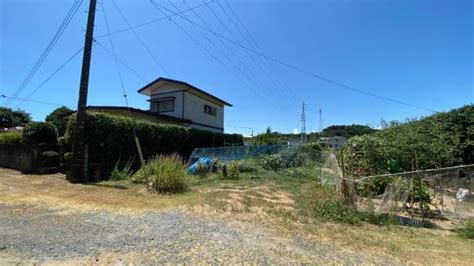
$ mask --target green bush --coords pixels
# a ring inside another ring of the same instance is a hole
[[[116,161],[120,158],[129,158],[136,157],[137,154],[133,132],[134,127],[141,144],[142,151],[145,158],[158,154],[168,154],[176,152],[183,156],[189,155],[194,148],[204,147],[221,146],[227,138],[235,140],[238,136],[242,140],[242,135],[229,135],[219,134],[201,130],[191,129],[175,125],[160,124],[136,119],[131,119],[122,116],[93,112],[87,114],[86,133],[85,139],[89,146],[89,160],[92,162],[105,162]],[[73,114],[70,118],[65,136],[66,142],[71,143],[74,136],[75,117]]]
[[[460,236],[464,238],[470,239],[474,239],[474,220],[469,220],[464,223],[464,227],[456,229],[455,232]]]
[[[183,163],[183,159],[176,153],[169,155],[162,155],[156,156],[149,160],[146,165],[142,168],[144,179],[149,188],[154,191],[161,192],[180,192],[185,190],[187,186],[186,184],[185,177],[186,177],[185,166]]]
[[[279,154],[274,154],[270,155],[265,155],[261,156],[260,161],[260,163],[261,167],[267,170],[277,171],[287,166],[286,163],[285,159]]]
[[[244,173],[251,173],[256,172],[258,171],[258,167],[255,163],[251,162],[248,160],[243,160],[239,162],[239,164],[238,168],[239,172]]]
[[[338,222],[342,222],[352,224],[357,224],[362,221],[362,217],[357,212],[346,207],[342,202],[336,193],[332,188],[316,185],[312,188],[309,200],[309,206],[310,210],[314,217],[320,219],[325,220],[329,220]]]
[[[0,144],[11,144],[20,143],[21,141],[21,133],[17,132],[8,132],[4,133],[0,133]]]
[[[49,123],[45,122],[32,122],[27,124],[22,134],[22,143],[33,144],[47,143],[50,144],[57,143],[58,134],[55,126]]]
[[[118,160],[110,174],[110,180],[116,181],[130,179],[132,175],[133,171],[131,168],[132,168],[133,159],[131,159],[125,164],[123,168],[120,169],[119,167],[120,161],[119,162]]]

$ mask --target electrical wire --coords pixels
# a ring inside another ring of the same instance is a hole
[[[244,83],[246,83],[241,77],[236,74],[226,65],[213,54],[201,43],[193,36],[183,28],[180,24],[175,21],[170,17],[169,16],[169,20],[173,23],[184,33],[198,46],[207,54],[218,63],[225,69],[235,77],[239,80]],[[167,15],[162,9],[162,8],[174,13],[175,12],[171,11],[167,8],[165,8],[161,5],[157,3],[156,3],[152,0],[150,0],[150,2],[154,8],[155,8],[160,11],[163,15],[167,16]],[[256,90],[252,92],[258,94],[266,101],[266,97],[257,90]]]
[[[250,82],[252,82],[252,78],[239,67],[238,63],[236,63],[224,52],[223,51],[223,55],[226,60],[240,73]],[[199,32],[212,46],[218,50],[219,50],[218,47],[214,41],[208,37],[204,31],[194,25],[191,26],[196,27]],[[193,10],[192,12],[204,25],[208,24],[202,19],[200,15]],[[175,8],[175,10],[179,11],[179,8],[170,0],[167,1]],[[226,44],[219,38],[217,39],[226,47],[224,48],[228,48]],[[248,69],[246,65],[242,63],[241,63],[244,67],[244,68]],[[184,3],[188,6],[189,6],[185,0],[183,0]],[[259,87],[261,85],[257,84],[258,88]],[[254,82],[257,83],[255,80]]]
[[[227,0],[224,0],[224,2],[232,15],[233,15],[238,23],[244,30],[250,41],[247,40],[251,47],[252,48],[261,53],[263,53],[261,48],[255,40],[248,29],[242,21],[238,15],[232,7]],[[293,89],[289,87],[287,83],[283,80],[279,78],[281,76],[276,70],[272,63],[271,65],[265,58],[259,57],[269,69],[270,70],[269,72],[272,77],[277,80],[278,83],[283,85],[284,88],[302,101],[303,101],[303,98],[298,95]],[[240,32],[244,38],[246,38],[244,33],[243,35],[242,31],[240,31]],[[219,0],[218,3],[220,5]],[[221,8],[223,8],[222,5]]]
[[[142,23],[122,29],[108,33],[103,34],[95,36],[95,38],[99,38],[127,31],[141,27],[156,23],[157,22],[167,19],[169,19],[169,16],[164,16],[166,17],[162,17],[146,22]],[[176,14],[183,14],[190,11],[203,7],[210,3],[212,3],[217,0],[211,0],[209,1],[204,3],[181,11]],[[177,15],[171,15],[173,16],[171,17],[175,16]]]
[[[30,100],[25,98],[21,98],[9,96],[2,94],[1,96],[0,94],[0,98],[2,98],[14,100],[19,100],[23,102],[27,102],[43,104],[58,106],[66,106],[68,105],[56,103],[44,101],[34,100]]]
[[[78,50],[68,59],[60,66],[47,78],[38,86],[25,97],[23,101],[22,99],[16,106],[16,108],[19,108],[26,100],[27,102],[29,98],[41,88],[50,80],[61,70],[78,55],[83,49],[83,47],[82,47]]]
[[[133,122],[133,117],[130,109],[128,100],[127,95],[123,81],[123,78],[120,69],[119,63],[117,59],[116,53],[112,37],[110,34],[110,30],[103,2],[101,2],[103,14],[107,31],[109,33],[108,35],[112,51],[114,57],[114,61],[119,78],[123,94],[124,100],[125,101],[129,117]],[[132,123],[132,130],[137,148],[137,152],[140,158],[141,163],[143,168],[144,164],[145,166],[145,161],[142,154],[139,140],[134,123]]]
[[[117,59],[117,60],[121,65],[125,67],[131,72],[139,79],[144,82],[147,82],[147,80],[141,76],[141,74],[137,71],[124,62],[124,61],[117,56],[112,53],[114,52],[111,51],[103,44],[96,39],[94,39],[94,44],[96,44],[105,51],[113,57]]]
[[[119,13],[122,18],[128,26],[132,31],[134,35],[138,40],[142,46],[153,59],[154,61],[161,70],[169,77],[171,77],[171,75],[170,75],[159,61],[156,56],[154,56],[150,49],[143,40],[138,34],[134,28],[132,28],[128,20],[122,12],[115,0],[112,0],[112,2],[115,7]]]
[[[247,51],[245,51],[247,55],[262,71],[270,82],[273,83],[273,86],[282,92],[285,96],[294,98],[298,101],[302,101],[302,99],[294,94],[294,92],[292,96],[286,91],[280,87],[278,82],[276,82],[274,78],[271,76],[271,72],[265,67],[267,65],[261,63],[257,61],[253,55]],[[251,43],[249,41],[240,29],[238,25],[234,22],[234,20],[229,14],[223,7],[218,0],[216,2],[218,6],[222,11],[227,18],[231,23],[237,30],[246,42],[252,47]],[[235,41],[240,43],[239,39],[237,38],[227,26],[225,26],[225,28],[233,37]],[[218,18],[217,14],[215,12],[211,12],[215,15]],[[218,20],[222,23],[220,19]]]
[[[49,55],[73,18],[83,1],[84,0],[76,0],[71,7],[53,37],[50,41],[48,45],[43,51],[40,56],[35,63],[21,83],[19,87],[12,93],[12,97],[4,102],[4,105],[7,106],[11,104],[14,100],[11,99],[18,97],[21,93],[26,87],[32,79],[38,70],[46,60]]]
[[[284,62],[278,59],[267,55],[257,51],[229,38],[198,23],[185,17],[170,10],[166,8],[164,8],[181,18],[201,28],[202,29],[211,33],[218,37],[223,39],[243,49],[265,58],[288,68],[306,75],[326,82],[336,86],[360,93],[369,96],[383,100],[388,101],[395,103],[430,112],[435,113],[438,111],[431,109],[422,106],[409,103],[399,100],[379,95],[341,83],[310,72],[301,68],[292,65]]]

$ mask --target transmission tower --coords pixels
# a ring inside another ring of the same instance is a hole
[[[319,133],[321,133],[323,129],[323,122],[322,113],[322,109],[319,109]]]
[[[306,107],[307,106],[303,101],[302,105],[302,109],[301,120],[302,124],[301,135],[301,144],[303,144],[306,140],[306,115],[305,117]]]

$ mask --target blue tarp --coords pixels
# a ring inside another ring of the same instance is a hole
[[[197,174],[198,172],[203,170],[203,168],[204,168],[206,172],[210,169],[214,162],[213,158],[206,156],[207,157],[202,157],[200,158],[188,168],[188,172],[192,174],[193,175]]]

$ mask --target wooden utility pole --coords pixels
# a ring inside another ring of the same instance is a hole
[[[85,39],[81,76],[78,105],[76,115],[76,126],[75,126],[72,152],[73,152],[71,168],[71,173],[68,179],[71,182],[84,182],[88,181],[88,171],[85,164],[85,130],[86,112],[88,88],[90,67],[92,47],[96,5],[96,0],[90,0],[89,10],[87,24]]]

